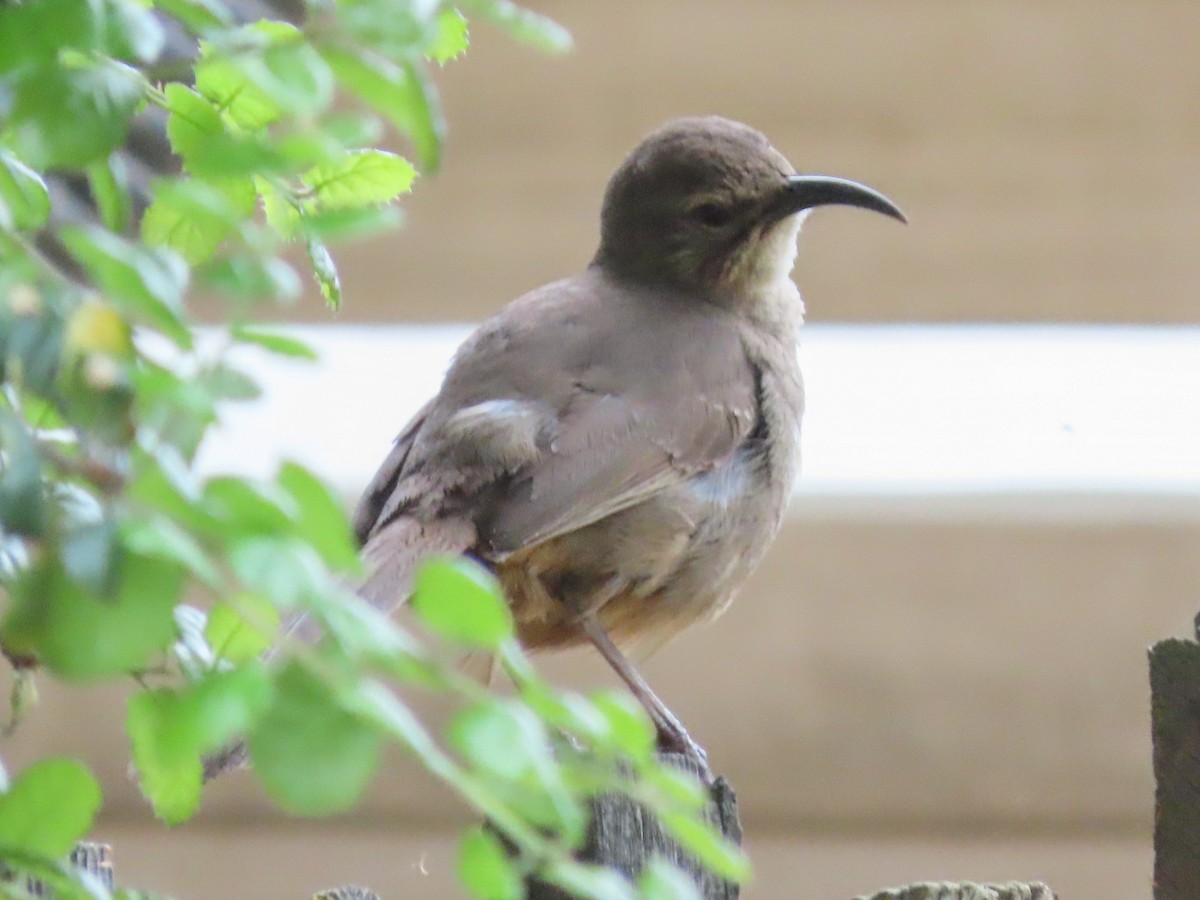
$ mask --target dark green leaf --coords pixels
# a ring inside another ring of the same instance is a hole
[[[516,870],[513,861],[497,837],[491,832],[481,827],[476,827],[464,832],[459,846],[457,871],[460,880],[472,896],[481,900],[521,900],[525,895],[523,880]]]
[[[231,334],[234,339],[244,343],[254,344],[274,353],[287,357],[311,360],[317,359],[317,354],[310,346],[299,340],[284,335],[264,331],[244,325],[235,325],[231,330]]]
[[[12,605],[2,627],[6,646],[39,657],[48,668],[65,678],[82,679],[135,671],[145,666],[155,654],[168,648],[176,636],[172,611],[182,589],[182,574],[176,566],[133,553],[126,553],[121,566],[121,579],[113,598],[98,599],[73,581],[51,560],[25,572],[12,587]]]
[[[335,264],[329,251],[321,241],[313,236],[309,236],[305,242],[307,252],[315,277],[328,307],[336,312],[340,307],[342,298],[340,280]]]
[[[48,507],[42,486],[40,463],[36,447],[26,426],[10,411],[0,409],[0,443],[5,453],[4,467],[0,474],[0,524],[6,533],[38,537],[44,534],[48,524]]]
[[[77,841],[87,834],[101,802],[101,790],[94,777],[79,763],[71,759],[45,758],[33,764],[19,774],[0,798],[0,849],[52,859],[65,857]]]
[[[156,327],[180,346],[187,348],[191,346],[191,332],[182,318],[183,298],[188,279],[188,271],[182,260],[172,252],[160,249],[150,250],[100,228],[72,226],[61,230],[60,236],[67,248],[84,266],[97,285],[115,305],[134,318]]]
[[[637,879],[637,886],[642,900],[703,900],[693,880],[686,874],[674,866],[659,858],[652,858]]]
[[[442,65],[460,56],[467,51],[469,41],[468,24],[464,16],[456,9],[444,9],[439,12],[435,22],[434,36],[425,50],[427,56]]]
[[[50,199],[46,184],[38,173],[28,167],[8,151],[0,147],[0,199],[8,207],[14,227],[20,230],[36,230],[45,224],[50,212]]]
[[[378,732],[360,717],[348,711],[336,692],[295,662],[278,673],[274,700],[248,738],[253,768],[275,801],[288,811],[302,815],[319,815],[346,810],[355,805],[378,765],[381,738]]]
[[[358,550],[344,509],[329,490],[313,473],[293,462],[285,462],[279,471],[278,484],[294,499],[297,510],[294,518],[300,535],[312,545],[332,569],[356,573],[360,568]]]
[[[60,51],[65,49],[88,50],[95,48],[100,40],[101,0],[31,0],[24,3],[0,2],[0,74],[22,67],[57,66]]]
[[[256,594],[241,591],[226,601],[220,601],[210,610],[204,631],[207,642],[217,655],[233,663],[243,663],[256,659],[273,644],[280,626],[280,617],[277,609],[268,599]]]
[[[83,167],[106,156],[124,141],[129,122],[146,86],[142,77],[135,69],[110,61],[85,68],[52,67],[38,70],[19,80],[10,118],[14,145],[20,155],[37,168],[51,168],[64,166]]]
[[[513,633],[512,617],[502,593],[494,578],[478,564],[464,558],[430,560],[417,573],[412,604],[414,611],[427,626],[442,636],[466,645],[495,648]]]
[[[369,51],[352,52],[329,48],[322,51],[342,86],[386,118],[397,130],[411,141],[422,166],[431,173],[438,168],[445,131],[445,124],[434,87],[423,68],[411,63],[400,65]]]
[[[123,232],[127,225],[130,215],[130,205],[129,190],[124,162],[118,154],[112,154],[105,160],[98,161],[88,166],[88,174],[92,195],[104,225],[112,231]]]
[[[333,209],[365,206],[389,202],[410,189],[416,174],[411,164],[402,157],[385,151],[368,149],[348,152],[341,160],[334,164],[316,167],[303,175],[303,180],[318,208]]]
[[[506,0],[464,0],[458,5],[469,13],[476,15],[497,25],[514,37],[546,52],[558,54],[568,52],[572,47],[571,36],[567,30],[549,18]]]

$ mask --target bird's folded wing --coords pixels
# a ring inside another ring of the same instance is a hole
[[[755,419],[752,383],[748,377],[723,384],[719,395],[631,396],[579,394],[560,421],[548,450],[513,476],[504,492],[494,498],[480,523],[481,536],[493,551],[504,554],[573,531],[634,505],[726,459],[748,435]]]

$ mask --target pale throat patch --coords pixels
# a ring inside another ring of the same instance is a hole
[[[805,310],[803,302],[791,276],[798,252],[798,239],[801,228],[810,211],[804,210],[776,224],[761,236],[750,252],[744,254],[729,271],[727,278],[738,294],[750,298],[759,311],[758,317],[779,324],[798,328],[803,322]]]

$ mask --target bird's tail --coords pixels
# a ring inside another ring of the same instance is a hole
[[[361,598],[380,611],[390,615],[407,601],[412,592],[414,575],[422,561],[433,556],[462,554],[476,544],[476,530],[473,522],[460,518],[446,518],[424,521],[403,517],[388,524],[369,539],[361,552],[368,574],[355,589]],[[209,780],[224,772],[247,765],[248,753],[244,740],[240,739],[204,760],[204,780]],[[286,637],[314,644],[322,633],[308,615],[302,615],[288,626],[285,632]],[[282,642],[267,652],[268,658],[280,649]]]

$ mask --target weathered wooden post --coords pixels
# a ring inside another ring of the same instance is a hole
[[[635,878],[653,856],[664,859],[691,877],[704,900],[737,900],[740,888],[710,872],[669,837],[661,825],[645,807],[623,795],[606,793],[592,802],[591,820],[585,844],[578,855],[579,860],[613,869],[631,878]],[[712,786],[705,818],[731,842],[741,845],[742,833],[734,792],[723,778],[718,778]],[[570,895],[553,886],[532,880],[527,886],[527,900],[570,900]],[[666,764],[699,776],[699,768],[691,757],[674,753],[664,753],[658,758]]]
[[[1193,900],[1200,895],[1200,643],[1192,639],[1168,639],[1156,643],[1149,652],[1152,713],[1153,764],[1156,781],[1154,842],[1154,900]],[[1200,638],[1200,619],[1198,615],[1195,632]]]

